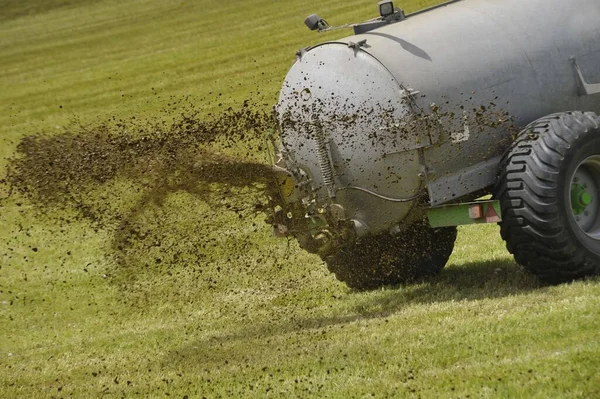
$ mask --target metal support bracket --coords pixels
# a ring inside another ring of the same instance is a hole
[[[463,196],[493,185],[495,183],[499,168],[501,156],[497,156],[480,163],[462,169],[450,174],[445,175],[427,183],[430,202],[432,206],[437,206]]]
[[[349,41],[347,45],[349,48],[353,48],[355,50],[360,50],[361,47],[368,47],[367,44],[367,39],[364,39],[357,42],[355,42]]]
[[[307,50],[307,48],[301,48],[297,50],[295,54],[298,59],[300,59],[306,54]]]
[[[581,70],[575,58],[576,57],[571,57],[570,60],[577,74],[578,80],[578,85],[579,95],[582,96],[600,94],[600,83],[588,83],[585,79]]]

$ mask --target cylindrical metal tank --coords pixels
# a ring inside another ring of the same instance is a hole
[[[283,85],[278,106],[282,127],[282,150],[287,168],[301,170],[311,188],[311,200],[319,210],[327,204],[338,204],[347,218],[353,220],[360,234],[381,232],[421,216],[420,210],[430,204],[439,204],[480,192],[492,184],[497,172],[499,155],[506,149],[515,130],[542,116],[561,111],[576,110],[600,112],[600,96],[594,83],[600,83],[600,0],[463,0],[366,33],[322,44],[300,52]],[[423,191],[428,193],[428,202],[421,201]]]

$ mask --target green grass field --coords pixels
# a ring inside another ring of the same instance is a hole
[[[123,208],[140,241],[122,239],[118,217],[98,226],[76,215],[74,209],[44,208],[14,192],[10,197],[2,185],[0,212],[0,398],[91,397],[323,397],[600,398],[600,285],[597,279],[556,286],[544,286],[513,263],[494,225],[461,228],[453,256],[441,275],[419,283],[364,293],[352,292],[330,275],[318,258],[301,251],[294,242],[272,239],[263,216],[234,210],[257,193],[238,188],[221,208],[213,208],[210,198],[193,190],[166,190],[158,200],[146,201],[143,181],[120,178],[89,188],[89,197],[105,204],[97,212],[113,215],[113,210]],[[246,99],[266,111],[275,102],[280,85],[297,49],[347,32],[326,36],[310,32],[304,26],[303,17],[316,11],[332,24],[369,19],[376,13],[376,1],[281,2],[265,1],[49,0],[7,1],[0,4],[0,165],[3,175],[22,138],[41,132],[61,134],[76,121],[94,126],[109,120],[144,120],[178,117],[171,105],[187,95],[203,116],[217,115],[230,106],[237,110]],[[402,6],[409,11],[432,5],[436,0],[406,0]],[[222,151],[264,161],[260,152],[246,154],[243,146]]]

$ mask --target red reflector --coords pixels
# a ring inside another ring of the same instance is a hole
[[[492,205],[490,203],[487,208],[485,216],[485,219],[486,223],[496,223],[501,222],[501,218],[500,218]]]

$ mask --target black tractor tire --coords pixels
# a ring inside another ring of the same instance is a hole
[[[502,214],[501,233],[509,251],[514,255],[516,262],[548,283],[559,283],[598,274],[600,270],[600,152],[600,118],[592,112],[565,112],[544,117],[532,123],[519,134],[512,146],[503,158],[501,170],[494,196],[500,201]],[[586,196],[585,201],[579,199],[583,192]],[[585,180],[589,183],[581,185],[577,183]]]
[[[457,233],[456,227],[432,228],[424,223],[414,223],[398,234],[382,234],[360,238],[352,245],[345,248],[333,255],[324,258],[327,268],[334,273],[337,279],[345,283],[348,287],[358,290],[369,290],[388,285],[395,285],[438,273],[443,269],[452,252]]]

